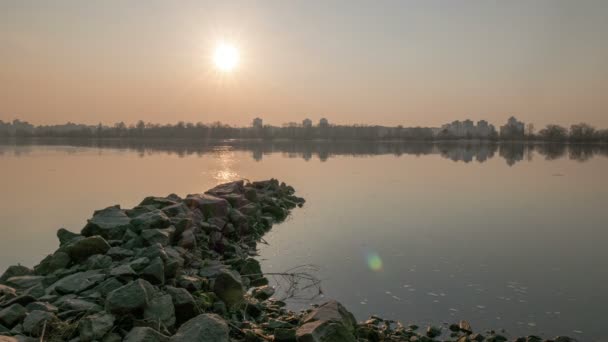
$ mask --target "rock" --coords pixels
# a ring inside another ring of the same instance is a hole
[[[102,311],[101,306],[86,300],[77,298],[68,298],[62,301],[58,306],[61,312],[62,311],[86,312],[93,313]]]
[[[22,306],[24,306],[28,304],[36,301],[37,299],[29,295],[21,295],[7,301],[7,302],[2,303],[2,306],[6,308],[14,304],[18,304]]]
[[[0,297],[4,297],[6,299],[11,299],[17,296],[16,290],[13,288],[9,286],[3,285],[0,284]]]
[[[170,342],[230,342],[228,325],[220,316],[213,314],[201,314],[182,325],[174,336],[170,337]]]
[[[261,211],[260,206],[254,203],[250,203],[248,204],[238,208],[239,211],[246,216],[253,217],[255,217],[261,214]]]
[[[2,283],[6,282],[9,278],[13,277],[18,276],[32,275],[35,272],[29,268],[26,267],[21,265],[13,265],[8,267],[6,271],[0,277],[0,283]]]
[[[278,328],[274,330],[274,341],[277,342],[295,342],[296,340],[296,330],[294,329]]]
[[[156,296],[149,301],[148,305],[145,309],[144,314],[144,319],[154,322],[160,322],[167,328],[171,329],[175,325],[176,321],[175,309],[173,303],[171,295],[167,294]]]
[[[135,253],[131,250],[125,248],[119,247],[111,247],[106,253],[106,255],[110,257],[113,260],[121,260],[134,256]]]
[[[244,260],[240,266],[239,269],[239,273],[244,276],[247,276],[252,279],[255,279],[259,278],[263,276],[262,272],[261,267],[258,261],[252,258],[247,258],[249,259]]]
[[[179,200],[179,198],[177,195],[173,195],[174,199],[163,197],[158,197],[150,196],[145,198],[139,205],[142,206],[152,206],[159,209],[162,208],[173,205],[176,205]]]
[[[162,210],[166,215],[170,217],[183,216],[187,215],[189,213],[189,209],[188,208],[185,204],[181,203],[178,203],[162,208]]]
[[[346,326],[338,322],[330,321],[313,321],[303,325],[296,330],[296,338],[298,342],[356,342],[356,339]]]
[[[441,332],[441,328],[433,326],[429,326],[427,327],[426,336],[433,338],[441,335],[442,331]]]
[[[37,311],[44,311],[53,313],[57,313],[59,309],[55,306],[49,303],[45,302],[33,302],[26,305],[28,306],[25,307],[28,312]]]
[[[71,241],[77,238],[81,238],[83,236],[82,235],[71,232],[64,228],[60,228],[57,232],[56,235],[60,242],[60,246],[62,246]]]
[[[155,291],[152,285],[143,279],[138,279],[109,293],[106,299],[106,311],[113,314],[125,314],[142,309],[147,306],[150,299]]]
[[[205,217],[215,217],[213,216],[223,217],[227,216],[229,207],[229,203],[225,199],[206,194],[192,194],[188,195],[184,201],[188,207],[192,208],[196,208],[200,210]]]
[[[140,274],[143,278],[154,284],[164,284],[165,280],[165,273],[163,261],[160,257],[157,257],[151,261],[149,265],[142,270]]]
[[[470,334],[468,338],[472,341],[482,342],[484,340],[484,336],[481,334],[478,333],[474,334]]]
[[[151,328],[147,327],[134,327],[124,338],[123,342],[169,342],[169,337],[166,336],[158,332]]]
[[[46,293],[49,294],[55,292],[62,294],[79,293],[92,287],[104,280],[105,275],[96,269],[91,271],[79,272],[65,277],[57,281],[46,289]]]
[[[233,194],[240,194],[244,192],[244,181],[242,180],[221,184],[205,192],[207,194],[217,196],[221,196]]]
[[[82,236],[91,236],[98,235],[106,239],[121,239],[128,228],[131,227],[131,217],[130,219],[122,209],[117,205],[102,210],[96,211],[82,231]]]
[[[39,275],[46,275],[60,269],[64,269],[69,265],[71,260],[68,254],[64,252],[58,251],[53,254],[48,256],[41,261],[39,265],[35,266],[34,269],[35,273]]]
[[[149,259],[145,257],[141,257],[143,258],[138,258],[129,262],[129,265],[134,271],[139,272],[145,268],[150,263],[150,259]]]
[[[0,324],[10,328],[21,322],[27,314],[27,310],[23,306],[19,304],[14,304],[1,310],[0,311]]]
[[[175,232],[175,227],[171,227],[164,229],[149,229],[142,231],[141,236],[148,245],[153,245],[158,243],[163,246],[168,246],[171,242],[172,239]]]
[[[459,329],[460,330],[464,332],[469,334],[473,332],[472,328],[469,322],[465,321],[466,320],[461,320],[458,325]]]
[[[0,336],[0,342],[22,342],[17,339],[13,337],[9,336]]]
[[[179,325],[184,322],[185,322],[199,314],[199,310],[193,297],[186,289],[167,286],[164,290],[171,296],[175,311],[177,323]]]
[[[275,293],[275,289],[270,286],[266,285],[259,287],[253,289],[252,294],[254,298],[261,300],[265,300],[271,297]]]
[[[100,293],[102,297],[106,297],[110,292],[123,286],[123,284],[115,278],[108,278],[90,291]]]
[[[179,270],[183,267],[185,263],[185,259],[180,255],[186,251],[179,247],[168,246],[165,250],[166,255],[166,259],[164,259],[165,278],[172,278],[176,276]],[[178,247],[181,251],[181,252],[177,250]]]
[[[95,340],[100,340],[112,329],[114,325],[115,317],[112,315],[105,312],[101,312],[96,314],[87,316],[82,319],[79,323],[78,328],[80,335],[80,341],[85,342],[91,342]]]
[[[53,313],[45,311],[40,311],[36,310],[29,313],[23,322],[23,331],[27,334],[36,337],[40,335],[46,323],[48,325],[58,319]]]
[[[40,284],[44,281],[45,277],[41,276],[26,275],[22,276],[15,276],[7,279],[6,284],[14,288],[19,289],[27,289],[35,286]]]
[[[121,342],[123,341],[122,336],[117,333],[113,332],[109,332],[111,333],[106,334],[101,341],[102,342]]]
[[[107,241],[103,237],[95,235],[97,236],[92,236],[82,239],[75,240],[60,248],[61,249],[65,250],[72,260],[79,262],[83,262],[84,261],[91,256],[97,254],[104,254],[111,248]]]
[[[215,279],[214,287],[214,291],[219,298],[226,303],[227,307],[232,307],[237,304],[241,303],[243,300],[244,290],[242,282],[239,275],[235,272],[229,271],[222,271]]]
[[[110,276],[116,277],[122,279],[132,279],[136,277],[137,277],[137,273],[132,269],[130,265],[126,264],[125,264],[117,266],[110,271]]]
[[[324,303],[310,312],[307,316],[304,317],[303,322],[306,323],[317,321],[329,321],[341,323],[349,332],[353,332],[357,324],[356,320],[353,314],[346,310],[344,306],[335,300],[331,300]]]
[[[185,289],[191,292],[201,291],[206,286],[206,280],[202,278],[196,276],[192,276],[182,275],[177,278],[176,281],[177,286]]]
[[[98,254],[96,254],[89,257],[84,264],[85,267],[90,270],[105,269],[109,268],[112,264],[112,259],[110,256]]]
[[[132,219],[131,223],[136,229],[136,231],[140,231],[148,229],[157,228],[164,228],[170,226],[170,218],[162,211],[157,209],[143,214],[142,214]]]
[[[152,205],[141,205],[134,207],[135,208],[125,210],[125,212],[130,218],[134,218],[140,215],[154,211],[159,209]]]

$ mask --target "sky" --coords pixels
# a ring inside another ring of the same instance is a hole
[[[89,124],[144,121],[160,123],[221,121],[233,125],[248,125],[256,115],[273,124],[326,117],[333,123],[420,126],[436,126],[458,119],[485,119],[499,125],[512,115],[539,127],[550,122],[566,125],[582,121],[608,128],[608,0],[416,1],[271,1],[157,1],[153,0],[53,1],[5,0],[0,1],[0,120],[19,118],[37,124],[51,124],[69,121]],[[212,55],[220,42],[227,42],[237,49],[241,60],[232,72],[223,72],[214,66]]]

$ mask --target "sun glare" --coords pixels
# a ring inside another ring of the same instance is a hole
[[[221,43],[216,47],[213,58],[214,63],[217,69],[224,72],[229,72],[235,69],[238,64],[239,60],[239,54],[237,49],[234,45],[225,43]]]

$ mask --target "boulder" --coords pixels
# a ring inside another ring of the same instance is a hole
[[[0,283],[4,283],[7,280],[12,277],[18,276],[31,275],[34,273],[32,269],[26,267],[21,265],[13,265],[8,267],[6,271],[0,277]]]
[[[127,228],[131,227],[131,220],[123,210],[117,205],[100,210],[95,211],[93,217],[88,221],[87,225],[83,228],[82,233],[83,236],[91,236],[98,235],[106,239],[121,239],[123,236]]]
[[[35,310],[30,313],[26,317],[23,322],[23,331],[27,334],[35,337],[40,336],[44,328],[45,324],[49,326],[52,322],[57,320],[57,317],[51,312]]]
[[[164,284],[165,280],[165,273],[163,261],[160,257],[156,257],[151,261],[149,265],[144,268],[140,273],[143,278],[154,284]]]
[[[189,211],[188,207],[183,203],[178,203],[162,208],[162,210],[167,216],[172,217],[180,216],[184,216],[188,215]]]
[[[147,306],[150,299],[155,291],[152,285],[143,279],[138,279],[109,293],[106,299],[106,311],[113,314],[125,314],[140,310]]]
[[[295,329],[287,328],[278,328],[274,330],[274,341],[277,342],[296,342],[296,331]]]
[[[158,322],[162,323],[165,327],[170,329],[175,325],[176,321],[176,317],[175,310],[172,299],[171,295],[167,294],[159,295],[151,298],[147,306],[144,311],[144,319],[153,322]]]
[[[112,264],[112,259],[111,257],[107,255],[96,254],[89,257],[84,264],[85,267],[90,270],[105,269],[109,268]]]
[[[98,270],[80,272],[64,277],[53,284],[46,289],[46,293],[50,294],[54,292],[61,294],[79,293],[92,287],[99,283],[105,279],[105,275]]]
[[[299,327],[296,332],[296,336],[297,342],[357,342],[351,331],[341,323],[330,321],[314,321],[305,324]]]
[[[275,293],[275,289],[272,287],[268,285],[264,285],[253,289],[252,294],[253,297],[259,300],[265,300],[271,297]]]
[[[193,276],[181,275],[176,280],[177,286],[185,289],[191,292],[195,292],[201,290],[206,286],[207,280],[197,276]]]
[[[10,328],[21,322],[27,314],[27,310],[23,306],[19,304],[14,304],[0,310],[0,324]]]
[[[0,297],[4,297],[4,299],[11,299],[17,296],[16,290],[13,288],[9,286],[3,285],[0,284]]]
[[[114,324],[115,318],[114,316],[105,312],[101,312],[99,313],[87,316],[80,320],[78,327],[79,332],[80,336],[80,341],[85,342],[91,342],[96,340],[100,340],[112,329]]]
[[[142,206],[152,206],[158,209],[160,209],[169,206],[178,204],[179,199],[176,194],[173,198],[162,197],[158,197],[150,196],[145,198],[139,205]]]
[[[219,275],[215,278],[214,287],[214,291],[219,298],[226,303],[227,307],[232,307],[242,302],[243,300],[244,290],[242,282],[240,276],[236,272],[230,271],[225,270],[218,274]]]
[[[149,229],[142,231],[141,236],[147,245],[153,245],[158,243],[163,246],[168,246],[171,242],[173,238],[175,231],[175,227],[171,226],[169,228],[161,229]]]
[[[175,335],[170,338],[170,342],[230,342],[228,324],[220,316],[213,314],[202,314],[185,323],[181,326]]]
[[[46,277],[41,276],[27,275],[21,276],[15,276],[7,279],[6,284],[14,288],[19,289],[28,289],[37,285],[41,285],[45,278]]]
[[[111,247],[106,253],[106,255],[110,257],[113,260],[122,260],[126,258],[132,257],[135,253],[131,250],[124,248],[116,246],[115,247]]]
[[[48,256],[41,261],[39,265],[35,266],[34,269],[35,273],[39,275],[46,275],[60,269],[64,269],[69,265],[71,260],[68,254],[64,252],[58,251],[53,254]]]
[[[215,217],[213,216],[223,217],[227,216],[229,207],[229,203],[225,199],[218,197],[206,194],[192,194],[187,196],[187,197],[184,201],[188,207],[192,208],[196,208],[200,210],[205,217]]]
[[[172,298],[173,305],[175,309],[176,320],[178,325],[189,320],[199,314],[199,310],[194,298],[186,289],[168,286],[164,289]]]
[[[138,258],[129,262],[129,266],[130,266],[137,272],[141,271],[142,270],[148,265],[149,265],[150,261],[151,260],[146,257],[140,257],[142,258]]]
[[[40,311],[44,311],[53,313],[57,313],[59,309],[55,306],[49,303],[45,302],[33,302],[28,304],[25,307],[28,312],[36,311],[36,310]]]
[[[232,194],[241,194],[245,191],[244,185],[244,181],[242,180],[237,181],[221,184],[205,192],[208,194],[216,196],[220,196]]]
[[[104,254],[111,248],[107,241],[103,237],[95,235],[97,236],[91,236],[81,239],[77,239],[72,241],[59,249],[65,252],[69,255],[71,259],[78,262],[82,262],[86,260],[91,256],[97,254]]]
[[[60,242],[60,246],[62,246],[71,241],[77,238],[81,238],[83,236],[82,235],[71,232],[64,228],[60,228],[56,233],[57,237]]]
[[[168,342],[170,338],[166,336],[149,327],[134,327],[124,338],[123,342]]]
[[[64,300],[61,300],[58,305],[60,311],[86,312],[90,313],[94,313],[102,311],[101,306],[86,300],[78,298],[68,298]]]
[[[124,285],[120,281],[115,278],[111,277],[102,282],[91,290],[91,291],[95,292],[100,293],[102,297],[106,297],[109,293],[123,286]]]
[[[161,210],[155,209],[155,210],[142,214],[132,219],[131,223],[136,229],[138,231],[155,228],[164,228],[170,226],[170,220],[168,216]]]
[[[327,321],[336,322],[341,324],[348,329],[349,332],[353,332],[357,324],[356,320],[353,314],[346,310],[344,306],[335,300],[331,300],[324,303],[310,312],[309,314],[304,317],[303,322],[306,323],[318,321]]]
[[[136,277],[137,277],[137,273],[133,270],[131,266],[127,264],[117,266],[110,271],[110,276],[115,277],[121,279],[132,279]]]

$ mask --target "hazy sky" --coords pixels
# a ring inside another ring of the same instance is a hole
[[[438,125],[451,120],[469,118],[501,123],[511,114],[541,126],[548,122],[565,124],[582,121],[608,127],[608,1],[553,0],[506,1],[208,1],[51,1],[1,0],[0,5],[0,120],[11,120],[16,117],[40,124],[71,121],[88,123],[143,120],[152,122],[215,121],[244,125],[257,115],[274,124],[326,117],[332,122],[419,125]],[[240,50],[241,60],[236,70],[228,74],[217,71],[211,60],[214,48],[222,40],[232,42]]]

